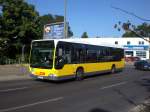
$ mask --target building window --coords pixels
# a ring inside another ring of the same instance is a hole
[[[144,45],[144,41],[139,41],[139,45]]]
[[[132,57],[133,55],[133,51],[125,51],[125,56],[128,57]]]
[[[118,43],[118,41],[115,41],[116,46]]]
[[[136,56],[142,58],[146,58],[146,51],[136,51]]]
[[[131,44],[130,41],[127,41],[127,45],[130,45]]]

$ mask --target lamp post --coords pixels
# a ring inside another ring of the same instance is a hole
[[[67,31],[66,18],[67,5],[67,0],[64,0],[64,38],[67,38]]]
[[[22,65],[24,63],[25,59],[24,55],[25,43],[22,47],[22,59],[21,57]]]

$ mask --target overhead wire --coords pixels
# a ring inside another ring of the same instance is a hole
[[[141,20],[146,22],[150,22],[150,19],[146,19],[135,14],[136,13],[130,12],[128,11],[114,6],[112,6],[110,7],[116,10],[120,10],[120,11],[132,16],[133,16]]]

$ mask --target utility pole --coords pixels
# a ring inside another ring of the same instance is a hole
[[[148,39],[149,39],[149,49],[148,47],[149,51],[149,61],[150,59],[150,35]]]
[[[24,66],[25,58],[24,54],[25,48],[25,43],[22,47],[22,51],[21,64],[21,74],[24,75],[25,75],[25,70]]]
[[[25,45],[23,45],[22,48],[22,55],[21,59],[22,63],[23,64],[25,60],[24,53]]]
[[[64,0],[64,38],[67,38],[67,32],[68,34],[67,29],[66,21],[67,19],[66,20],[67,16],[66,18],[67,14],[66,15],[67,11],[66,13],[67,9],[67,0]]]

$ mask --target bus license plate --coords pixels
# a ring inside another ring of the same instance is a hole
[[[42,76],[38,76],[39,79],[43,79],[43,77]]]

